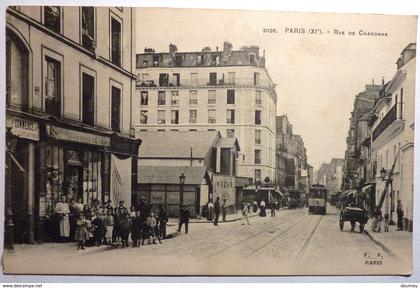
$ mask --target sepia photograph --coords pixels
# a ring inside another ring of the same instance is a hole
[[[3,273],[14,275],[249,276],[356,275],[411,275],[413,270],[414,156],[417,16],[400,15],[175,8],[83,6],[8,6],[5,12],[5,83],[5,102],[4,225]]]

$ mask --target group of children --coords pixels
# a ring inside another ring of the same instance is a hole
[[[121,245],[121,248],[128,247],[130,234],[133,243],[133,247],[140,247],[140,243],[145,246],[145,241],[149,244],[157,244],[156,239],[161,243],[161,238],[166,236],[161,232],[165,231],[167,219],[166,214],[160,209],[162,215],[158,216],[158,212],[152,211],[146,215],[141,215],[140,211],[131,206],[130,212],[120,203],[120,207],[114,208],[110,207],[98,209],[94,212],[86,211],[80,211],[77,216],[75,234],[75,240],[78,242],[77,249],[85,249],[85,245],[94,245],[99,246],[103,244],[117,246]]]

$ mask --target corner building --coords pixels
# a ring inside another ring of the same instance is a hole
[[[243,47],[239,50],[234,50],[229,42],[225,42],[222,50],[212,51],[208,46],[199,52],[178,52],[176,45],[170,44],[168,53],[157,53],[152,49],[145,48],[145,53],[137,55],[136,64],[139,80],[136,86],[137,93],[133,103],[133,121],[137,135],[141,138],[141,131],[220,131],[222,137],[234,137],[238,139],[241,151],[238,157],[238,176],[250,177],[257,181],[262,181],[267,177],[275,181],[276,110],[277,98],[275,87],[265,66],[265,55],[259,55],[259,46]]]
[[[111,7],[10,6],[6,12],[6,90],[6,141],[8,145],[6,155],[6,221],[17,243],[42,241],[57,238],[57,228],[53,210],[62,195],[70,199],[82,199],[83,204],[91,204],[93,200],[123,200],[130,206],[132,186],[137,184],[137,158],[140,141],[134,138],[131,122],[131,101],[135,88],[135,29],[135,12],[132,8]]]

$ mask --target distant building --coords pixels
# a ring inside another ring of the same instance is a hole
[[[372,79],[372,85],[365,85],[365,91],[364,91],[355,96],[353,112],[351,112],[350,125],[346,141],[347,143],[347,148],[345,153],[344,174],[344,179],[343,188],[345,189],[356,188],[362,185],[366,182],[366,168],[367,162],[362,162],[358,160],[361,154],[365,153],[363,144],[371,140],[365,140],[370,137],[370,133],[368,129],[368,124],[371,111],[374,106],[376,100],[379,96],[379,92],[382,88],[384,83],[381,85],[375,85]]]
[[[329,195],[336,192],[341,191],[343,177],[343,173],[344,159],[334,158],[328,163],[323,163],[320,167],[317,172],[317,177],[316,182],[325,186],[327,190]]]
[[[303,140],[301,136],[293,134],[293,129],[292,125],[289,121],[287,115],[276,116],[276,154],[277,176],[276,180],[277,184],[292,190],[303,192],[307,192],[308,186],[308,167],[306,151]]]
[[[164,204],[170,216],[178,216],[179,207],[182,201],[189,208],[193,216],[200,215],[210,199],[214,201],[217,197],[227,200],[228,206],[232,207],[236,206],[236,185],[237,163],[236,159],[240,149],[237,139],[221,137],[220,133],[215,131],[169,131],[163,132],[150,131],[137,133],[142,137],[143,143],[140,149],[139,165],[138,188],[133,200],[136,204],[140,197],[144,197],[152,205]],[[183,172],[185,177],[184,194],[180,196],[181,188],[180,177]]]
[[[225,42],[222,49],[211,50],[208,46],[201,51],[193,52],[178,52],[176,46],[171,44],[167,53],[158,53],[147,47],[143,53],[137,55],[137,72],[140,79],[137,84],[137,95],[133,100],[133,119],[137,132],[148,131],[220,131],[222,137],[237,138],[241,147],[241,152],[238,156],[238,175],[253,178],[255,182],[261,181],[268,177],[273,181],[275,177],[276,166],[275,159],[275,121],[277,97],[274,85],[265,66],[265,55],[260,55],[258,46],[243,47],[235,51],[229,42]]]

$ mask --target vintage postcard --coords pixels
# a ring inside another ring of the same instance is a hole
[[[204,275],[410,275],[412,270],[416,45],[417,16],[159,8],[64,6],[9,6],[6,11],[6,66],[5,216],[3,271],[10,274]]]

